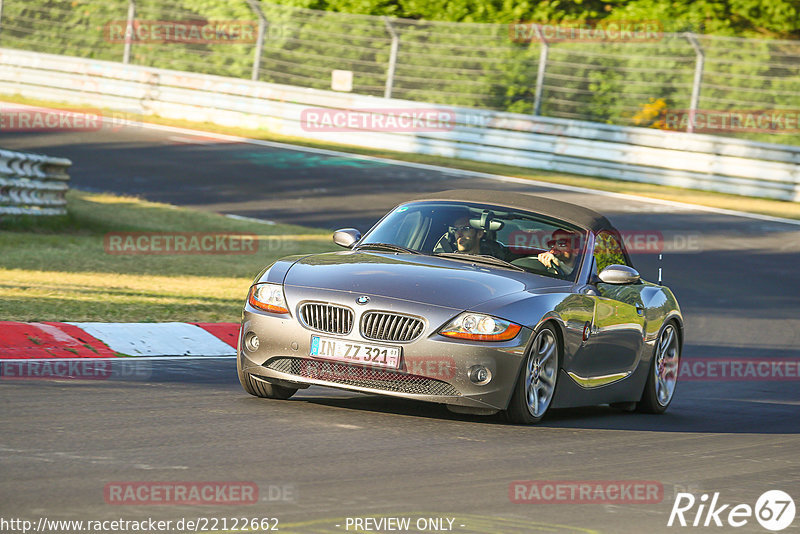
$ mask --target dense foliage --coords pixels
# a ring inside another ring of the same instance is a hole
[[[766,36],[789,39],[800,38],[800,4],[795,0],[571,0],[520,1],[502,0],[487,1],[482,0],[278,0],[280,4],[322,10],[438,21],[462,22],[505,23],[523,20],[528,21],[594,20],[599,19],[656,20],[661,21],[666,31],[689,31],[719,35]]]

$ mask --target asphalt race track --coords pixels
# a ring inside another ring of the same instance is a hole
[[[666,527],[677,492],[718,495],[718,503],[731,505],[719,517],[724,523],[732,506],[744,503],[753,506],[765,490],[784,490],[800,504],[800,376],[778,380],[709,378],[681,382],[670,410],[663,416],[628,414],[606,407],[552,411],[543,424],[532,427],[509,426],[499,417],[458,416],[436,405],[315,388],[302,390],[289,401],[267,401],[248,396],[238,384],[233,359],[138,361],[136,371],[113,381],[3,381],[0,385],[0,516],[7,518],[169,520],[207,518],[235,518],[278,518],[281,532],[354,532],[352,518],[411,517],[411,532],[692,532],[702,527]],[[220,212],[328,228],[352,226],[365,230],[395,203],[421,193],[454,188],[491,188],[530,192],[585,205],[605,213],[622,231],[661,232],[669,250],[659,264],[657,254],[637,254],[633,260],[646,279],[655,280],[659,265],[681,304],[686,321],[685,361],[755,358],[796,363],[800,357],[800,225],[729,215],[671,205],[408,166],[245,143],[224,142],[191,133],[128,127],[112,132],[13,134],[0,135],[0,147],[71,158],[74,188],[140,195],[146,198]],[[105,485],[132,481],[249,481],[259,486],[259,503],[239,505],[108,505]],[[664,491],[654,503],[514,503],[508,489],[516,481],[655,481]],[[753,516],[737,532],[767,532]],[[445,518],[441,529],[421,522],[420,518]],[[726,524],[704,532],[734,531]],[[698,505],[685,515],[692,522]]]

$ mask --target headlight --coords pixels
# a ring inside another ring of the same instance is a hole
[[[248,301],[250,305],[258,309],[274,313],[283,314],[288,314],[288,309],[286,305],[282,286],[278,284],[264,283],[260,283],[252,286],[248,297]]]
[[[486,315],[466,312],[460,315],[454,319],[440,331],[440,334],[449,337],[461,339],[466,339],[478,341],[504,341],[512,339],[519,333],[521,326],[517,324],[497,318]]]

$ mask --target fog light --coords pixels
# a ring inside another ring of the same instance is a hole
[[[478,385],[483,385],[487,384],[491,381],[492,377],[491,371],[483,365],[475,365],[470,368],[468,374],[469,377],[472,382]]]
[[[245,337],[244,343],[246,348],[249,352],[254,352],[258,350],[260,342],[258,337],[254,332],[249,332]]]

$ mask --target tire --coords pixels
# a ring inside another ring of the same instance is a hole
[[[246,371],[242,370],[237,361],[237,369],[240,382],[244,390],[251,395],[262,398],[279,399],[284,400],[289,398],[297,392],[297,388],[290,388],[273,384],[253,378],[251,374]]]
[[[673,398],[677,383],[679,370],[681,346],[676,322],[670,321],[664,327],[659,335],[643,393],[637,407],[638,411],[645,413],[660,414],[666,411]]]
[[[540,422],[546,414],[555,396],[561,360],[561,351],[555,329],[552,325],[546,325],[536,333],[524,360],[517,382],[506,412],[507,419],[512,423],[519,424],[534,424]]]

